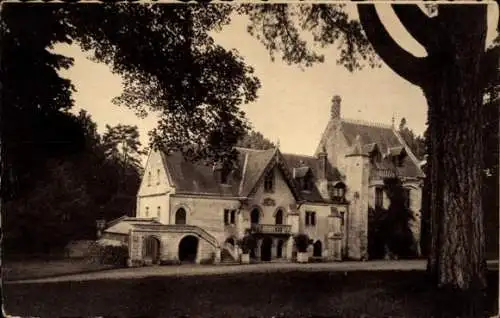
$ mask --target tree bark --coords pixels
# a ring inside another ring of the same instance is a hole
[[[482,101],[483,87],[481,81],[481,66],[485,45],[486,23],[486,7],[481,5],[473,6],[450,6],[439,9],[440,27],[433,42],[428,48],[429,77],[422,86],[429,105],[429,113],[430,147],[428,177],[431,189],[430,207],[431,227],[431,250],[428,267],[431,275],[439,287],[477,292],[485,287],[485,274],[486,268],[484,258],[485,245],[481,196],[483,165],[483,151],[482,128],[483,122]]]
[[[442,289],[451,289],[464,296],[463,291],[469,291],[468,295],[479,296],[486,284],[485,280],[486,264],[484,259],[485,245],[481,196],[481,185],[483,169],[483,153],[482,128],[483,123],[482,100],[484,85],[485,40],[487,27],[486,16],[486,5],[440,5],[437,17],[433,18],[433,35],[426,39],[420,39],[425,43],[428,56],[424,58],[416,58],[403,51],[389,38],[378,17],[373,5],[358,4],[360,19],[368,38],[376,51],[388,66],[401,76],[422,88],[427,99],[429,108],[428,119],[430,137],[426,189],[430,189],[429,207],[431,234],[431,251],[429,256],[428,269],[436,285]],[[464,297],[456,300],[458,305],[462,300],[472,306],[460,311],[460,316],[482,316],[475,297]],[[407,19],[405,25],[412,23]]]

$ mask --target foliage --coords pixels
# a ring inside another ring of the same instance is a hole
[[[246,148],[264,150],[270,149],[275,147],[275,144],[270,141],[270,140],[266,138],[259,132],[257,132],[253,130],[252,130],[248,132],[237,142],[236,146]]]
[[[99,262],[102,264],[119,266],[120,267],[124,267],[127,265],[127,261],[129,254],[128,247],[123,245],[119,246],[104,245],[99,247],[98,252]]]
[[[75,25],[74,36],[85,51],[94,51],[95,60],[109,64],[113,72],[123,77],[124,93],[115,99],[116,103],[133,109],[141,116],[152,110],[160,115],[158,126],[150,133],[154,147],[181,151],[192,160],[226,161],[236,154],[231,148],[247,129],[246,119],[238,107],[256,99],[256,91],[261,86],[251,67],[247,66],[236,51],[229,51],[216,44],[210,35],[211,31],[217,31],[230,22],[231,6],[210,4],[173,6],[152,4],[136,5],[119,4],[103,6],[81,5],[68,12]]]
[[[6,124],[2,126],[3,143],[8,156],[4,168],[9,178],[5,179],[3,198],[8,199],[29,190],[31,181],[39,177],[46,159],[54,156],[60,157],[79,152],[84,148],[82,130],[67,111],[73,106],[72,93],[74,89],[72,83],[58,74],[58,70],[72,67],[72,58],[52,53],[51,49],[57,42],[78,45],[91,54],[94,60],[108,64],[113,72],[122,76],[125,90],[114,102],[132,108],[141,116],[152,110],[160,115],[160,122],[151,137],[155,147],[166,147],[173,150],[180,149],[193,160],[200,159],[228,161],[235,153],[231,148],[247,129],[246,119],[237,106],[255,100],[260,84],[253,71],[235,51],[228,51],[216,44],[209,34],[220,29],[230,22],[231,6],[221,5],[172,6],[152,4],[129,5],[125,4],[106,5],[85,4],[70,6],[63,4],[20,4],[8,3],[2,9],[2,60],[1,78],[4,108],[2,115]],[[30,21],[29,26],[22,21]]]
[[[4,243],[7,251],[48,252],[52,249],[62,248],[68,241],[82,239],[94,239],[96,232],[95,220],[99,218],[112,219],[127,214],[131,215],[135,207],[135,197],[140,181],[140,175],[135,165],[129,163],[125,165],[105,156],[109,149],[103,143],[90,116],[85,111],[81,111],[75,119],[85,129],[84,136],[84,142],[85,148],[79,153],[59,159],[53,158],[48,160],[44,166],[44,173],[34,180],[33,188],[23,196],[17,197],[7,202],[5,206],[6,215],[5,220],[6,226]]]
[[[160,122],[152,137],[156,147],[180,148],[193,159],[228,160],[234,153],[232,147],[247,129],[247,123],[238,105],[255,100],[260,84],[253,71],[235,51],[228,51],[215,43],[208,33],[218,30],[229,22],[230,6],[220,5],[176,6],[108,4],[102,5],[88,4],[73,6],[62,4],[20,4],[10,3],[3,6],[1,32],[2,49],[0,77],[2,85],[2,144],[7,155],[3,163],[2,198],[6,204],[8,231],[6,238],[13,248],[39,249],[44,245],[51,245],[51,237],[57,235],[58,246],[71,237],[91,236],[90,225],[97,217],[113,218],[133,211],[135,196],[139,181],[136,159],[133,166],[105,155],[114,152],[116,141],[123,137],[110,133],[103,144],[97,133],[95,125],[84,112],[75,117],[69,111],[73,106],[72,93],[76,90],[70,81],[61,77],[57,71],[73,66],[73,59],[52,52],[54,45],[60,43],[79,45],[97,61],[108,64],[113,72],[122,76],[125,88],[123,95],[116,98],[115,103],[132,108],[141,116],[150,111],[159,112]],[[58,215],[69,208],[73,224],[85,215],[85,220],[77,230],[63,235],[65,224]],[[75,198],[74,202],[68,199],[58,201],[57,192],[61,190],[67,193],[63,196]],[[134,128],[129,127],[128,136],[136,140]],[[67,179],[68,184],[62,188],[62,179]],[[130,150],[137,146],[128,144]]]
[[[425,140],[423,136],[419,136],[414,133],[411,129],[407,127],[407,123],[406,118],[402,118],[399,127],[399,133],[418,160],[424,160],[426,148],[425,147]]]
[[[268,49],[271,59],[275,60],[275,54],[281,52],[281,59],[289,64],[296,64],[307,67],[324,61],[324,56],[311,48],[311,44],[305,39],[306,35],[310,35],[315,43],[319,43],[322,48],[332,45],[337,45],[341,53],[337,58],[337,63],[344,66],[351,71],[365,67],[365,62],[372,66],[379,66],[378,61],[374,52],[363,33],[360,23],[348,16],[345,4],[309,4],[292,5],[286,4],[246,4],[239,7],[238,12],[249,15],[250,23],[248,27],[249,33],[255,36]]]
[[[141,160],[141,156],[146,155],[148,150],[142,148],[139,139],[139,132],[137,126],[133,126],[119,124],[113,127],[106,125],[106,131],[103,136],[103,145],[105,149],[105,154],[107,158],[120,161],[124,165],[131,164],[139,169],[142,167]]]
[[[309,238],[308,235],[304,234],[298,234],[294,237],[294,241],[298,252],[303,253],[307,252],[307,249],[310,244],[311,243]]]
[[[238,240],[237,244],[239,245],[242,250],[243,254],[247,254],[256,247],[257,243],[255,238],[254,235],[250,233],[246,233],[242,239]]]

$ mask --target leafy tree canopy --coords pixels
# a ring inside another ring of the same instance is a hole
[[[262,133],[252,130],[247,133],[240,139],[236,145],[236,146],[246,148],[265,150],[276,147],[275,146],[275,144],[268,139],[262,135]]]
[[[70,68],[74,60],[50,51],[56,43],[78,44],[86,51],[91,52],[94,60],[106,63],[113,72],[122,76],[125,92],[114,101],[129,107],[142,116],[152,110],[161,114],[158,126],[150,135],[154,146],[183,151],[193,159],[226,160],[234,154],[232,148],[249,127],[239,105],[255,100],[260,83],[253,73],[253,68],[245,64],[236,51],[229,51],[214,42],[209,32],[219,30],[230,21],[231,5],[187,5],[179,6],[148,4],[135,5],[121,4],[81,4],[77,5],[57,4],[20,4],[10,3],[2,6],[2,51],[1,62],[2,100],[4,105],[2,134],[7,155],[5,167],[10,175],[10,193],[3,193],[7,197],[14,195],[16,186],[20,189],[29,188],[30,181],[38,175],[34,172],[43,170],[45,159],[54,156],[62,156],[79,151],[84,147],[83,130],[67,111],[73,106],[72,93],[76,90],[70,81],[59,76],[58,70]]]

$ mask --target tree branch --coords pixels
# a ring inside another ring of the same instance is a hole
[[[428,16],[419,8],[417,4],[393,4],[392,7],[397,16],[403,25],[412,36],[421,44],[426,48],[431,35],[433,28],[434,20]]]
[[[393,71],[413,84],[420,86],[426,71],[426,59],[416,57],[399,46],[387,31],[384,26],[377,13],[375,6],[372,4],[365,4],[361,3],[357,5],[361,23],[368,39],[379,56]]]

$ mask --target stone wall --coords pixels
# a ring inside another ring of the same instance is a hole
[[[138,207],[136,213],[136,217],[145,218],[149,218],[158,217],[159,221],[164,224],[170,224],[169,209],[170,194],[168,193],[166,194],[150,195],[146,196],[138,197]],[[148,213],[146,212],[148,209]]]
[[[258,207],[260,210],[260,224],[275,224],[275,214],[280,208],[283,212],[283,224],[287,224],[287,211],[290,204],[295,204],[296,202],[292,192],[286,183],[284,175],[278,167],[273,168],[274,178],[274,188],[273,192],[265,192],[263,182],[260,182],[255,192],[251,197],[243,213],[243,222],[245,226],[250,227],[250,213],[254,207]]]
[[[224,242],[233,232],[224,225],[224,209],[235,210],[239,210],[240,206],[240,202],[238,200],[230,199],[224,199],[209,197],[189,197],[177,195],[172,195],[170,202],[170,217],[173,224],[175,219],[175,214],[179,208],[184,208],[186,212],[186,224],[198,226],[202,228],[217,239],[217,240],[221,246]]]
[[[143,247],[147,238],[152,236],[160,241],[160,258],[161,262],[172,263],[177,263],[180,261],[179,256],[179,247],[181,240],[189,236],[197,237],[198,243],[195,263],[217,262],[217,254],[220,253],[218,249],[199,236],[193,233],[183,233],[168,232],[136,231],[138,230],[132,232],[130,239],[129,250],[129,254],[134,264],[139,265],[143,264],[145,260],[144,250]]]
[[[164,168],[162,157],[160,153],[156,151],[152,151],[149,155],[146,164],[140,187],[138,193],[137,198],[136,217],[157,217],[158,207],[160,208],[160,214],[159,221],[165,224],[170,224],[169,213],[169,195],[176,192],[170,183],[165,166]],[[149,211],[148,215],[146,215],[146,207]],[[152,180],[148,180],[150,174]]]
[[[367,258],[368,238],[368,203],[370,195],[369,192],[369,158],[361,155],[351,156],[346,157],[346,183],[348,187],[346,197],[350,204],[347,222],[347,257],[351,259],[359,260]]]

